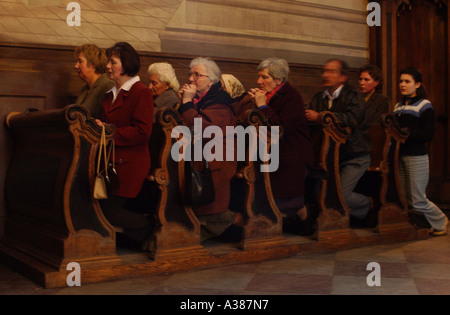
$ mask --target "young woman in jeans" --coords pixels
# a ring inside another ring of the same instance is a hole
[[[435,115],[433,107],[427,96],[423,86],[421,73],[416,68],[408,68],[400,72],[400,91],[403,97],[401,101],[394,107],[394,113],[400,125],[409,129],[410,135],[406,142],[400,146],[400,179],[402,189],[408,203],[410,209],[414,212],[424,213],[423,214],[431,226],[430,234],[436,236],[444,235],[447,233],[448,219],[444,213],[432,202],[426,197],[426,188],[428,184],[429,176],[429,162],[426,144],[433,139]]]

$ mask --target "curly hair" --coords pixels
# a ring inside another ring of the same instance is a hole
[[[175,70],[173,68],[169,63],[165,62],[161,62],[157,63],[154,63],[149,66],[148,71],[148,75],[157,74],[159,75],[159,80],[162,82],[166,83],[170,88],[176,92],[179,90],[180,86],[179,82],[176,76]]]
[[[382,87],[384,81],[383,74],[381,70],[378,66],[370,64],[363,66],[359,69],[359,75],[364,72],[368,72],[373,79],[374,81],[378,81],[379,83],[376,89],[378,91],[380,91]]]

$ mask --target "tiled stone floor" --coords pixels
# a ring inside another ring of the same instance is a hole
[[[0,264],[0,295],[121,295],[275,295],[296,295],[303,294],[336,295],[450,295],[450,235],[417,241],[366,247],[319,254],[300,254],[289,258],[253,263],[211,268],[171,274],[165,274],[92,284],[84,284],[80,287],[70,287],[54,289],[44,289],[17,273]],[[367,271],[367,265],[371,262],[378,262],[381,268],[381,286],[368,286],[367,279],[372,270]]]

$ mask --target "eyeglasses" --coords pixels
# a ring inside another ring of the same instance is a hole
[[[189,77],[193,76],[196,80],[197,79],[201,77],[209,77],[208,75],[200,74],[197,72],[189,72],[187,73],[188,77]]]

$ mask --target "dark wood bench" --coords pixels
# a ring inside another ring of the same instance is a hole
[[[395,118],[392,114],[387,114],[382,117],[380,124],[371,124],[369,129],[372,144],[371,157],[371,164],[366,173],[361,179],[358,189],[367,195],[372,196],[378,219],[376,230],[380,232],[391,230],[402,230],[412,228],[408,216],[408,206],[400,188],[399,175],[399,152],[400,144],[405,142],[409,135],[408,131],[400,128]]]
[[[310,132],[313,142],[313,146],[315,153],[316,163],[313,168],[309,177],[319,174],[319,176],[315,179],[320,181],[320,188],[317,196],[316,205],[310,205],[316,207],[318,212],[317,225],[315,236],[318,240],[326,239],[335,235],[336,231],[346,231],[349,227],[349,209],[345,202],[342,194],[339,169],[339,154],[341,145],[344,144],[350,135],[350,128],[341,128],[336,117],[332,112],[320,112],[320,123],[310,125]]]
[[[314,240],[296,242],[282,233],[282,218],[272,197],[269,174],[260,171],[261,162],[247,159],[239,164],[235,179],[242,194],[233,202],[247,217],[242,241],[231,249],[215,251],[200,242],[200,225],[192,209],[183,204],[181,192],[184,180],[184,164],[173,161],[169,152],[176,139],[171,138],[172,129],[184,123],[176,110],[163,110],[158,113],[150,145],[153,161],[148,180],[150,194],[149,215],[155,215],[158,224],[153,235],[150,259],[148,253],[118,254],[114,229],[104,217],[98,201],[91,197],[100,130],[84,109],[77,106],[68,106],[63,109],[12,113],[8,117],[7,122],[13,136],[15,149],[7,179],[7,199],[9,210],[5,234],[0,243],[0,259],[46,287],[66,286],[67,264],[75,261],[82,266],[84,282],[95,282],[124,277],[192,269],[197,267],[258,261],[289,256],[295,253],[345,248],[388,241],[416,239],[418,235],[405,220],[405,208],[393,209],[392,197],[388,192],[380,210],[380,227],[377,233],[360,237],[349,228],[349,212],[340,191],[339,167],[339,148],[348,136],[348,130],[340,128],[333,114],[328,112],[322,113],[321,124],[311,127],[318,155],[316,168],[327,174],[320,179],[320,190],[317,196],[317,206],[320,210]],[[248,110],[241,126],[271,126],[262,113],[256,110]],[[398,159],[398,145],[391,143],[388,158]],[[403,134],[397,135],[395,130],[385,133],[401,142]],[[114,131],[113,126],[108,126],[108,140],[112,138]],[[387,175],[382,165],[380,172]],[[386,119],[387,127],[392,120]]]
[[[33,268],[44,266],[58,270],[63,270],[69,262],[77,262],[82,266],[88,268],[120,263],[120,259],[116,254],[114,229],[104,217],[98,201],[92,198],[92,187],[95,175],[96,157],[101,130],[89,116],[86,110],[78,106],[68,106],[62,109],[43,111],[30,110],[24,113],[11,113],[6,119],[14,141],[14,152],[6,180],[6,196],[8,211],[5,234],[1,244],[2,251],[16,257],[23,257],[31,266],[26,272],[34,272]],[[107,125],[107,142],[111,139],[115,129],[113,125]]]
[[[157,198],[155,213],[158,225],[153,237],[153,243],[151,247],[151,257],[157,259],[162,258],[166,259],[178,257],[192,257],[205,254],[205,250],[200,241],[200,224],[190,206],[183,205],[182,191],[184,180],[184,163],[175,162],[171,157],[170,152],[172,146],[178,139],[171,138],[172,129],[178,126],[184,126],[183,120],[176,110],[170,109],[158,111],[150,143],[150,150],[152,154],[152,167],[151,174],[148,179],[153,185],[149,190],[158,190],[157,194],[149,192]],[[245,250],[264,247],[276,246],[288,243],[282,234],[281,216],[275,204],[271,191],[269,174],[260,171],[261,162],[250,160],[247,153],[247,160],[240,163],[235,177],[231,184],[233,194],[230,199],[230,209],[242,213],[246,220],[242,239],[238,246]],[[254,126],[258,132],[260,126],[267,127],[270,132],[270,124],[261,112],[256,110],[249,110],[246,114],[247,119],[241,122],[242,127]],[[271,141],[269,131],[267,141]]]
[[[200,224],[191,208],[184,205],[182,201],[182,189],[184,181],[184,163],[179,163],[173,160],[170,153],[173,144],[178,140],[171,137],[173,128],[184,125],[182,118],[176,110],[172,109],[158,110],[150,141],[150,149],[152,160],[152,168],[148,180],[155,185],[149,189],[157,189],[157,193],[153,194],[156,198],[156,206],[155,213],[157,220],[157,227],[152,237],[153,241],[149,248],[152,258],[157,259],[166,259],[178,257],[192,257],[206,254],[205,250],[200,243]]]
[[[232,183],[235,187],[234,191],[239,191],[241,186],[244,188],[245,196],[241,202],[241,208],[245,214],[246,222],[244,229],[244,236],[241,244],[243,249],[255,249],[263,247],[269,247],[285,245],[288,243],[286,239],[283,235],[282,222],[282,217],[275,203],[270,184],[270,173],[261,171],[261,166],[268,166],[271,161],[262,161],[258,159],[255,161],[250,160],[247,153],[247,160],[239,166],[237,178],[241,179],[241,183]],[[245,118],[237,123],[244,128],[251,127],[256,129],[258,139],[259,139],[261,127],[267,129],[267,150],[269,150],[272,142],[271,124],[262,112],[256,109],[247,109],[241,116]],[[278,135],[279,139],[282,137],[282,129]],[[250,150],[247,142],[247,152]]]

